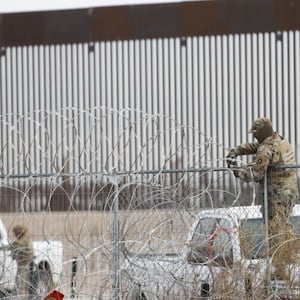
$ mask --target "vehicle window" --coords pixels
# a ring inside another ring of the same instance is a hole
[[[244,254],[247,258],[255,259],[263,256],[266,253],[265,235],[263,219],[256,218],[258,219],[252,219],[242,220],[241,224],[240,237],[241,247]]]
[[[247,258],[255,259],[263,257],[266,252],[265,231],[264,222],[262,218],[255,219],[242,220],[241,225],[240,238],[241,236],[241,247],[244,254]],[[299,216],[296,217],[290,217],[290,221],[293,227],[294,232],[300,234],[300,220]]]
[[[290,221],[293,227],[293,229],[296,234],[300,234],[300,217],[298,216],[294,216],[290,218]]]
[[[199,222],[193,234],[191,243],[191,247],[188,259],[192,262],[196,263],[200,263],[213,262],[218,264],[227,265],[233,263],[233,257],[232,242],[231,238],[232,230],[229,220],[222,218],[202,218]]]

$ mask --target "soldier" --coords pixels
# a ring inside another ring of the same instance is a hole
[[[29,295],[30,282],[31,276],[31,269],[30,265],[34,257],[32,242],[28,239],[27,234],[28,231],[26,227],[21,225],[16,225],[13,229],[16,238],[14,242],[8,247],[12,252],[13,257],[17,262],[18,269],[16,282],[17,290],[18,295]]]
[[[263,187],[264,176],[267,176],[268,215],[269,225],[269,232],[271,237],[277,236],[277,239],[271,238],[271,248],[277,246],[288,237],[287,233],[291,231],[291,226],[289,220],[290,215],[295,202],[298,197],[298,190],[296,170],[292,168],[283,168],[279,166],[296,164],[292,147],[287,140],[274,131],[271,122],[268,118],[260,118],[254,121],[250,131],[257,141],[243,144],[231,149],[227,157],[229,163],[238,156],[243,155],[250,155],[254,154],[255,158],[253,162],[249,164],[247,168],[234,168],[234,175],[242,180],[249,182],[252,181],[260,183]],[[260,204],[262,204],[262,194],[260,194]]]

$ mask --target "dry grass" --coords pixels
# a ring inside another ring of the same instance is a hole
[[[71,295],[72,259],[76,257],[78,261],[78,270],[76,278],[76,293],[83,299],[98,299],[100,291],[109,300],[112,294],[113,248],[113,215],[109,213],[97,212],[78,212],[70,214],[64,213],[12,214],[0,214],[9,234],[13,239],[12,228],[15,224],[27,224],[30,236],[33,240],[50,239],[62,240],[64,247],[64,276],[57,286],[67,295]],[[194,220],[195,214],[187,211],[167,210],[144,211],[121,211],[119,215],[120,239],[120,267],[123,267],[123,249],[134,252],[141,251],[145,253],[181,253],[184,249],[187,235],[191,224]],[[229,265],[220,272],[215,273],[214,291],[211,296],[216,299],[266,299],[266,277],[264,271],[264,262],[260,262],[251,269],[245,267],[245,258],[239,263]],[[285,241],[277,245],[269,254],[265,253],[266,257],[270,257],[270,262],[277,266],[287,286],[292,290],[297,287],[299,274],[299,259],[294,249],[299,249],[300,243],[299,235],[292,235],[288,238],[284,237]],[[253,232],[247,230],[245,235],[241,237],[241,244],[245,257],[254,244],[254,240],[250,238]],[[196,300],[199,294],[199,284],[196,273],[194,278],[195,288],[189,295],[194,295]],[[169,295],[162,299],[173,299],[168,290]]]

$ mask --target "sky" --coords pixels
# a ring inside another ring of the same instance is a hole
[[[25,0],[2,0],[0,3],[0,13],[19,12],[37,11],[52,10],[71,9],[92,7],[103,6],[128,5],[129,4],[135,5],[140,4],[162,3],[179,2],[185,2],[178,0]]]

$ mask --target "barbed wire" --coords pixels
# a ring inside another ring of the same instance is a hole
[[[9,238],[13,240],[12,229],[15,224],[24,224],[28,227],[30,236],[34,241],[61,242],[63,251],[57,245],[55,263],[50,267],[55,268],[55,287],[69,298],[88,299],[112,299],[120,296],[124,299],[173,299],[177,297],[192,297],[206,292],[205,281],[216,277],[221,291],[234,299],[241,290],[237,288],[234,295],[230,285],[242,272],[230,264],[231,271],[224,269],[223,275],[217,272],[219,261],[212,258],[203,266],[190,264],[184,257],[187,250],[187,238],[200,210],[252,204],[256,194],[254,185],[245,185],[236,180],[231,170],[226,167],[225,154],[227,149],[197,129],[180,124],[170,117],[161,115],[151,115],[132,109],[118,111],[102,107],[95,107],[88,110],[67,108],[56,111],[37,110],[26,115],[9,114],[0,116],[3,141],[0,157],[1,218],[8,232]],[[220,257],[224,256],[231,242],[219,250]],[[252,285],[260,285],[263,279],[258,279]],[[163,273],[166,277],[163,282],[158,280]],[[182,282],[183,270],[188,277]],[[206,269],[206,278],[200,278]],[[160,283],[154,288],[153,283]],[[58,262],[62,270],[57,268]]]

